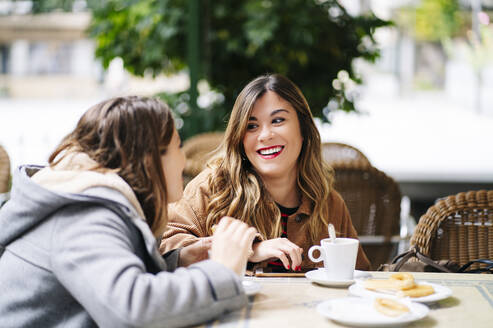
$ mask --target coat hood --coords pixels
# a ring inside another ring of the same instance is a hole
[[[86,202],[91,204],[98,203],[109,208],[123,217],[131,217],[136,225],[145,230],[142,226],[147,224],[144,220],[144,214],[136,197],[129,185],[115,173],[109,172],[104,173],[87,170],[89,166],[94,164],[88,156],[82,153],[77,153],[69,156],[53,168],[33,165],[20,166],[14,172],[13,181],[10,200],[0,209],[0,246],[4,247],[36,226],[59,209],[74,203]],[[104,193],[103,197],[82,191],[103,187],[117,192]]]

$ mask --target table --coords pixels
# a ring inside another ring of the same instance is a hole
[[[328,299],[348,296],[348,288],[334,288],[317,285],[304,278],[247,278],[259,282],[262,286],[261,291],[250,298],[248,306],[242,310],[227,314],[215,321],[207,324],[202,327],[240,327],[245,328],[268,327],[340,327],[342,326],[320,315],[315,309],[318,304]],[[430,309],[428,316],[406,327],[475,327],[493,327],[493,275],[479,274],[413,273],[416,279],[444,285],[452,289],[453,295],[448,298],[428,305]],[[390,274],[385,272],[370,272],[374,278],[386,278]]]

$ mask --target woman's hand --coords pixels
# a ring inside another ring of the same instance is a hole
[[[253,247],[254,254],[249,258],[249,262],[259,262],[273,258],[278,258],[283,264],[286,269],[299,270],[301,265],[303,249],[290,241],[286,238],[276,238],[255,243]],[[291,261],[291,266],[288,257],[288,255]]]
[[[210,259],[218,262],[231,269],[239,275],[243,275],[249,255],[251,254],[251,247],[256,234],[257,230],[238,220],[228,217],[223,217],[218,224],[214,233],[210,255]]]
[[[180,251],[180,256],[178,265],[185,267],[197,262],[207,259],[209,257],[208,252],[210,250],[212,243],[212,237],[204,237],[191,244],[185,247]]]

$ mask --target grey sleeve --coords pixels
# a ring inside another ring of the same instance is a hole
[[[155,275],[146,272],[143,262],[135,254],[135,248],[139,245],[133,242],[131,229],[114,213],[106,209],[96,207],[71,207],[57,213],[57,224],[52,234],[53,238],[52,266],[55,274],[62,284],[87,311],[96,323],[102,327],[178,327],[201,323],[228,311],[236,310],[246,305],[247,300],[239,279],[234,272],[214,261],[205,261],[186,268],[179,268],[172,272],[163,271]]]
[[[169,271],[173,271],[178,267],[178,263],[180,254],[182,248],[180,248],[169,251],[162,255],[163,260],[166,262],[168,272]]]

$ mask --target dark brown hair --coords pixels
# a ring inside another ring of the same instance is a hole
[[[84,152],[99,165],[92,170],[101,171],[111,170],[116,173],[128,183],[136,195],[143,209],[147,222],[155,234],[167,224],[167,207],[166,184],[161,158],[170,142],[174,131],[174,123],[170,109],[162,102],[156,99],[133,96],[110,99],[102,102],[89,109],[80,119],[74,130],[65,137],[49,158],[50,165],[54,166],[72,151]]]

